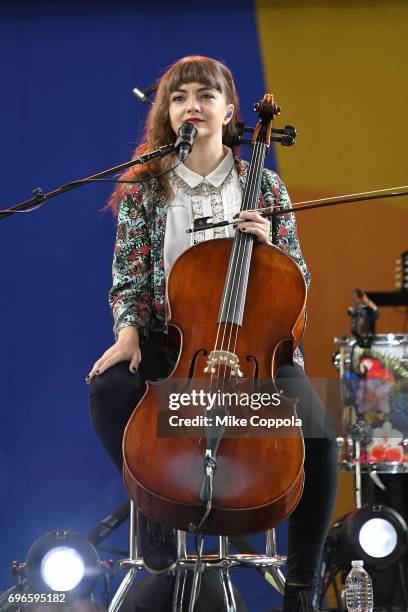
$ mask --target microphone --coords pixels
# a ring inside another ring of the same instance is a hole
[[[197,136],[198,131],[194,124],[189,122],[185,122],[180,126],[178,134],[178,138],[174,145],[174,147],[178,154],[178,156],[181,162],[184,162],[192,150],[194,138]]]
[[[153,103],[149,98],[149,96],[153,94],[157,89],[158,88],[158,84],[157,83],[153,83],[146,88],[142,90],[137,87],[132,88],[132,92],[142,103],[147,104],[153,105]]]
[[[142,103],[147,104],[153,104],[148,98],[145,92],[145,91],[138,89],[140,88],[134,87],[132,90],[132,92]]]

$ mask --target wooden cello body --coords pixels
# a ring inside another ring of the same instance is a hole
[[[234,239],[218,239],[199,243],[182,254],[175,263],[168,278],[167,295],[170,329],[178,331],[180,351],[177,363],[169,379],[158,383],[149,383],[146,393],[134,411],[127,425],[123,442],[125,483],[130,496],[143,512],[167,526],[196,532],[203,514],[202,486],[208,437],[205,432],[199,437],[161,437],[157,436],[158,408],[163,402],[163,384],[168,394],[172,381],[187,381],[187,392],[206,381],[213,390],[239,389],[240,380],[273,381],[279,366],[292,362],[293,353],[301,338],[305,325],[306,287],[301,270],[291,257],[275,246],[255,243],[251,236],[238,233]],[[212,485],[211,506],[203,531],[224,535],[240,534],[267,530],[278,523],[291,513],[299,501],[303,487],[304,445],[300,427],[290,426],[285,429],[285,435],[220,437],[217,444],[216,461]],[[262,414],[293,420],[296,402],[282,399],[281,405],[264,408]],[[253,208],[258,202],[259,185],[252,196]],[[247,202],[251,195],[246,188],[245,194]],[[263,170],[255,167],[252,172]]]

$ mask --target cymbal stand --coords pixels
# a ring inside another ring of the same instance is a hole
[[[362,500],[361,477],[361,441],[357,438],[355,441],[356,458],[355,469],[355,488],[356,504],[356,508],[359,509],[362,507]]]

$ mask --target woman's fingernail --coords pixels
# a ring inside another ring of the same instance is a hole
[[[86,384],[89,384],[90,382],[90,376],[88,375],[85,379]]]
[[[237,224],[233,224],[233,229],[237,229],[238,225]]]

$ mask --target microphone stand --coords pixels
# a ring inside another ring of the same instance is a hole
[[[43,204],[45,201],[69,191],[97,180],[107,175],[120,172],[125,169],[137,164],[141,165],[159,157],[164,157],[172,153],[176,152],[176,143],[163,146],[155,150],[130,161],[120,164],[85,178],[72,181],[45,194],[40,187],[32,189],[33,197],[18,204],[8,209],[0,210],[0,219],[3,219],[12,214],[24,211],[36,206]]]
[[[129,518],[130,512],[130,503],[128,499],[120,506],[102,520],[86,537],[95,547],[99,546],[101,542],[109,537],[114,530],[120,526],[123,522]]]
[[[183,135],[179,131],[179,136],[175,143],[163,146],[153,151],[143,155],[137,158],[105,170],[85,178],[72,181],[61,186],[45,194],[40,186],[32,190],[33,197],[17,204],[11,208],[0,210],[0,219],[4,219],[10,215],[28,210],[33,210],[41,205],[47,200],[79,187],[100,179],[112,173],[118,173],[134,165],[142,165],[158,157],[162,158],[172,153],[178,152],[181,145],[187,143],[189,135],[187,135],[187,141],[183,139]],[[285,146],[290,146],[294,144],[296,140],[297,131],[293,126],[287,125],[282,129],[272,128],[272,132],[280,134],[280,137],[272,137],[271,139],[280,143]],[[237,138],[228,144],[250,144],[251,140],[246,140],[242,138],[243,132],[252,132],[254,128],[247,127],[241,122],[237,123],[238,134]],[[180,155],[181,163],[185,160],[187,154],[184,150],[184,157]],[[208,224],[208,227],[216,226]],[[227,224],[223,221],[222,225]],[[196,136],[197,132],[192,137]]]

